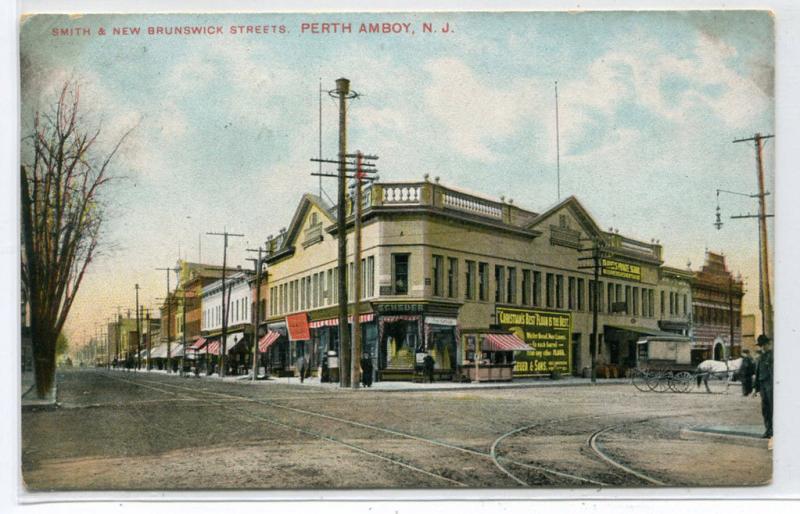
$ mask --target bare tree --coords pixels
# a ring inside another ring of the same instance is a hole
[[[22,244],[22,280],[30,306],[31,332],[37,393],[42,398],[53,388],[56,361],[56,344],[88,266],[97,252],[104,216],[101,195],[110,179],[108,170],[112,159],[132,129],[127,131],[109,151],[103,152],[96,149],[100,129],[88,127],[79,110],[79,86],[68,81],[62,88],[57,101],[51,111],[42,115],[38,111],[34,116],[32,132],[22,140],[27,161],[21,167]]]

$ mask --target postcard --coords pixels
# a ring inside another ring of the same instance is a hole
[[[19,20],[20,65],[21,469],[28,493],[81,491],[522,490],[764,486],[772,481],[774,296],[775,20],[769,11],[180,13],[170,14],[29,14]]]

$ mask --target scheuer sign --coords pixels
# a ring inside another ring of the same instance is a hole
[[[604,258],[602,261],[602,275],[607,276],[620,278],[637,281],[641,281],[641,267],[638,265],[631,264]]]
[[[531,351],[516,353],[516,363],[514,371],[516,376],[527,376],[547,374],[552,372],[569,373],[571,368],[571,355],[570,351],[571,333],[571,313],[565,312],[530,309],[514,309],[497,307],[497,318],[501,327],[512,332],[522,339],[531,347]]]

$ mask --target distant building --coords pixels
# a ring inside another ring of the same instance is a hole
[[[730,357],[734,358],[739,356],[741,349],[742,299],[744,292],[742,279],[736,277],[727,269],[724,255],[706,251],[706,260],[701,270],[696,272],[692,281],[693,333],[694,342],[693,361],[698,362],[707,359],[721,360]]]

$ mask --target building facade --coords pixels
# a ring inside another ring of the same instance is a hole
[[[250,278],[251,273],[238,269],[226,276],[226,297],[230,296],[227,303],[227,322],[225,351],[229,358],[229,364],[232,372],[237,372],[241,368],[247,368],[251,365],[252,331],[252,294]],[[221,338],[223,321],[222,279],[212,282],[203,288],[201,295],[202,300],[201,333],[206,340],[204,348],[207,354],[219,355],[222,350]]]
[[[741,278],[737,278],[727,269],[724,255],[706,251],[706,258],[701,270],[694,273],[692,284],[694,339],[693,361],[698,361],[706,359],[722,360],[726,358],[734,358],[740,356],[741,346],[742,299],[745,292]]]
[[[365,191],[362,230],[360,317],[364,352],[372,359],[377,379],[411,379],[423,355],[432,355],[438,376],[457,379],[477,360],[513,365],[516,376],[545,375],[553,372],[585,374],[590,364],[593,296],[597,290],[599,352],[609,374],[620,375],[635,364],[635,342],[644,334],[687,333],[691,301],[690,276],[662,265],[662,247],[601,229],[574,196],[540,213],[521,208],[508,201],[491,199],[427,181],[404,183],[376,183]],[[337,234],[334,211],[315,196],[304,195],[286,232],[270,247],[268,283],[263,286],[267,301],[266,330],[273,333],[272,365],[290,367],[300,354],[317,367],[324,358],[329,369],[338,366]],[[492,332],[501,329],[525,341],[532,351],[508,353],[493,344]],[[292,337],[286,320],[307,319],[308,340]],[[595,284],[591,256],[592,241],[600,247],[599,279]],[[353,270],[352,215],[348,216],[348,270]],[[352,271],[347,278],[351,315],[354,311]]]

